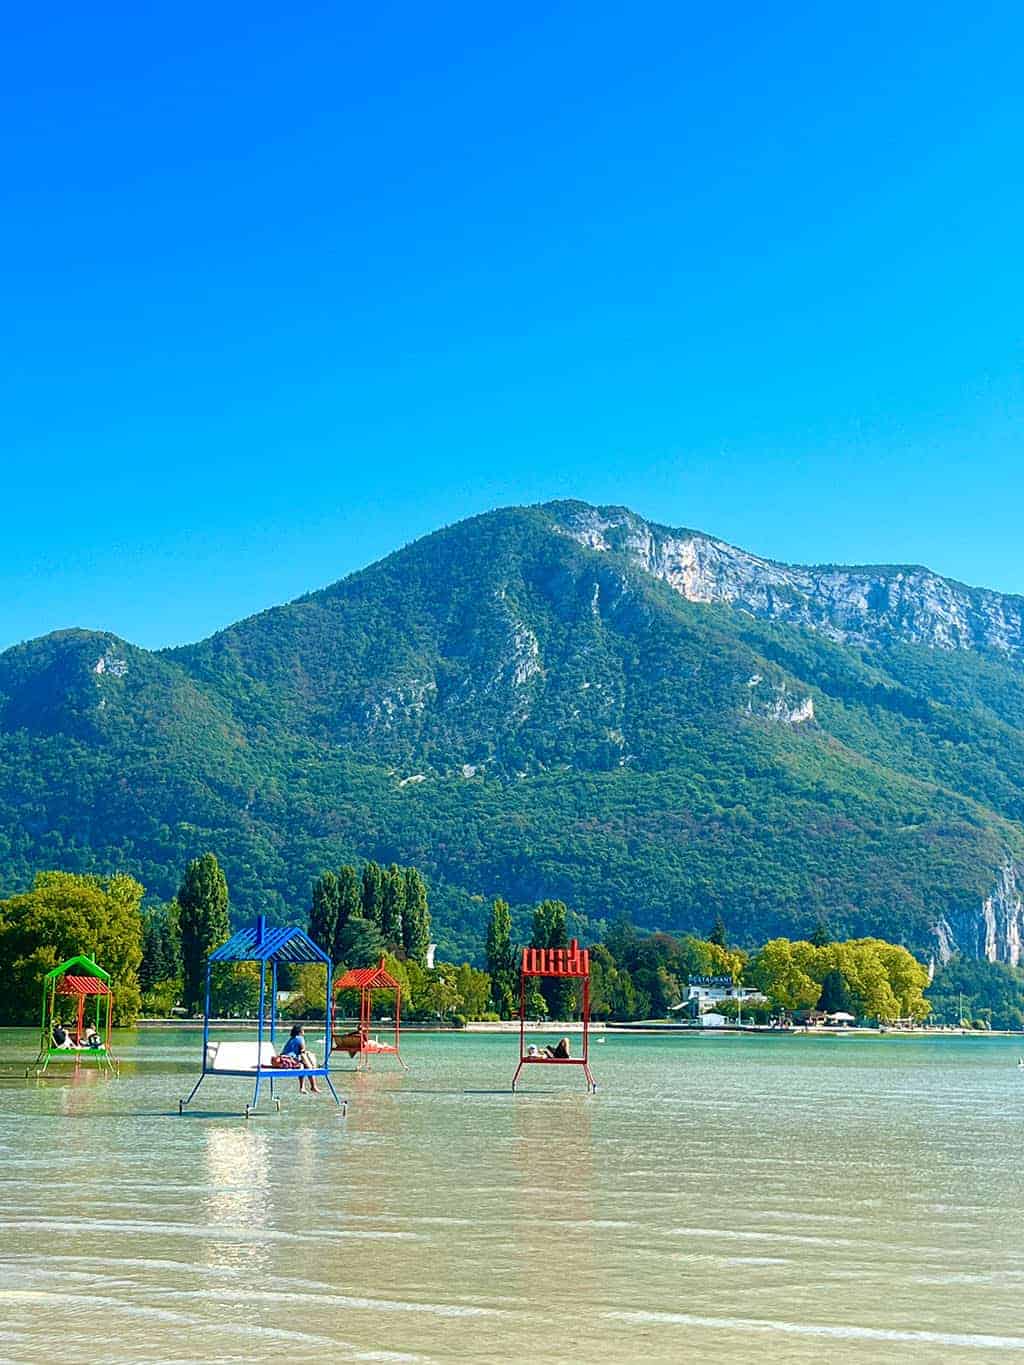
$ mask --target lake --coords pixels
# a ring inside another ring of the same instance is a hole
[[[767,1362],[1005,1361],[1023,1355],[1024,1191],[1017,1171],[1024,1114],[1023,1042],[1007,1038],[611,1037],[591,1050],[600,1090],[589,1098],[576,1068],[528,1068],[520,1096],[507,1093],[518,1046],[514,1035],[406,1035],[409,1074],[337,1075],[350,1106],[344,1119],[328,1097],[298,1097],[294,1081],[283,1084],[284,1111],[246,1120],[237,1115],[250,1089],[242,1079],[209,1078],[185,1117],[176,1110],[198,1068],[200,1035],[184,1030],[117,1034],[122,1077],[27,1081],[12,1074],[35,1054],[29,1030],[0,1034],[0,1358],[21,1363],[59,1354],[66,1361],[561,1360]]]

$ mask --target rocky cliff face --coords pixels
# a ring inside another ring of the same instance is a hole
[[[980,906],[943,918],[936,927],[939,960],[945,964],[956,951],[968,958],[1019,965],[1024,957],[1024,868],[1019,867],[1011,857],[999,869],[993,889]]]
[[[762,559],[701,533],[658,526],[622,508],[596,508],[576,503],[558,503],[547,506],[558,530],[596,551],[617,553],[669,585],[689,601],[727,604],[755,615],[818,631],[837,642],[868,646],[899,641],[945,649],[988,649],[1024,659],[1024,598],[968,587],[916,566],[878,567],[792,566]]]

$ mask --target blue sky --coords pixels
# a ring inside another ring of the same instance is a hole
[[[701,528],[764,554],[795,561],[917,561],[970,582],[1023,593],[1024,417],[1020,54],[1024,19],[1019,3],[807,6],[557,3],[504,12],[482,5],[185,4],[170,8],[104,4],[8,13],[0,63],[0,257],[6,325],[0,334],[0,438],[7,495],[0,646],[67,625],[103,627],[149,647],[184,641],[336,578],[439,526],[493,506],[567,496],[628,505],[658,521]]]

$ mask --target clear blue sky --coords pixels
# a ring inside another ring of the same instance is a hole
[[[567,496],[625,504],[658,521],[701,528],[761,553],[793,561],[916,561],[971,582],[1024,593],[1024,380],[1022,7],[1015,3],[834,5],[556,3],[505,8],[475,4],[99,4],[8,11],[0,62],[0,269],[3,279],[0,433],[6,492],[0,645],[72,624],[112,630],[149,647],[198,638],[235,619],[333,580],[437,526],[498,505]]]

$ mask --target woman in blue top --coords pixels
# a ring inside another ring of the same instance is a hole
[[[316,1067],[316,1060],[314,1055],[307,1050],[302,1025],[296,1024],[292,1026],[290,1037],[280,1052],[282,1056],[295,1056],[302,1068],[312,1069]],[[319,1094],[321,1090],[316,1086],[316,1077],[310,1076],[309,1080],[311,1093]],[[304,1088],[305,1076],[298,1077],[300,1093]]]

